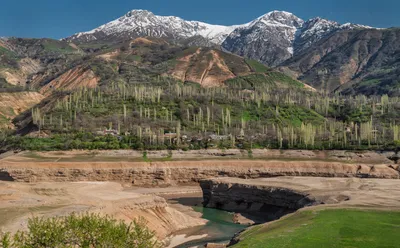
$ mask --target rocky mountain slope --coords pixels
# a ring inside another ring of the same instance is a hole
[[[391,29],[348,30],[334,33],[311,46],[300,52],[292,58],[283,63],[283,70],[289,69],[301,80],[308,82],[314,87],[330,92],[334,90],[340,90],[346,93],[361,93],[369,95],[374,94],[388,94],[397,95],[400,93],[398,89],[399,75],[400,66],[399,62],[400,50],[400,29],[393,28]]]
[[[335,22],[320,18],[316,18],[304,21],[291,13],[282,11],[273,11],[256,19],[248,25],[240,27],[233,31],[222,44],[223,48],[236,54],[258,60],[270,66],[276,66],[296,55],[316,43],[320,40],[334,33],[342,30],[367,29],[364,25],[348,24],[341,25]]]
[[[59,73],[63,72],[69,64],[81,59],[84,54],[83,51],[72,43],[70,43],[49,39],[34,39],[12,38],[0,38],[0,78],[3,78],[6,82],[15,86],[25,87],[28,83],[34,85],[43,81],[50,80]]]
[[[317,17],[306,21],[303,20],[291,13],[283,11],[273,11],[262,16],[251,22],[250,24],[239,27],[232,32],[222,44],[222,48],[242,56],[252,58],[271,66],[276,66],[298,54],[324,38],[332,34],[343,30],[364,29],[370,29],[370,27],[354,24],[347,23],[342,25],[338,23]]]
[[[290,58],[293,53],[293,43],[298,29],[303,25],[304,21],[290,13],[286,12],[279,12],[271,12],[254,20],[248,25],[238,28],[232,33],[227,38],[222,44],[223,48],[234,53],[261,61],[269,65],[277,65],[289,58]]]

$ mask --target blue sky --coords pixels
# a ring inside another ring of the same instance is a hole
[[[378,27],[387,27],[400,26],[400,0],[273,0],[201,0],[197,1],[189,0],[144,0],[138,1],[132,0],[19,0],[4,0],[0,9],[0,36],[35,37],[63,38],[77,32],[90,30],[98,26],[121,16],[133,9],[146,9],[160,15],[173,15],[190,20],[197,20],[215,24],[221,24],[225,25],[245,23],[272,10],[283,10],[291,12],[301,18],[306,19],[318,16],[343,23],[350,22]]]

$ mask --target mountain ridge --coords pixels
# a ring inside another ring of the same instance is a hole
[[[217,44],[222,42],[226,36],[241,25],[235,25],[229,26],[209,24],[204,22],[196,21],[188,21],[176,16],[162,16],[156,15],[149,11],[140,9],[129,11],[127,14],[87,32],[79,32],[63,40],[91,41],[110,36],[113,38],[118,38],[119,34],[117,33],[125,33],[123,38],[135,38],[139,36],[151,36],[159,38],[168,38],[172,36],[172,38],[188,38],[199,35]]]
[[[269,27],[276,27],[278,26],[290,28],[296,28],[295,33],[301,32],[304,24],[314,19],[326,20],[318,17],[306,21],[289,12],[275,10],[267,13],[247,23],[227,26],[223,25],[209,24],[205,22],[190,20],[185,20],[179,17],[173,16],[166,16],[156,15],[151,11],[140,9],[135,9],[128,12],[124,15],[116,19],[91,30],[84,32],[79,32],[63,39],[68,41],[87,42],[98,40],[121,39],[130,39],[142,36],[150,36],[160,38],[170,38],[180,40],[188,39],[196,36],[200,36],[206,39],[211,43],[217,45],[223,45],[227,38],[235,32],[239,32],[239,30],[247,30],[250,28],[262,23]],[[356,27],[365,28],[371,28],[371,27],[355,24],[346,23],[340,26],[343,28],[347,27],[350,28]],[[338,25],[338,22],[329,21]],[[288,50],[296,50],[292,48]]]

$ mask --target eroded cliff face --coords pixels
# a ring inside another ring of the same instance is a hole
[[[236,183],[232,179],[232,183],[228,181],[224,180],[210,179],[212,180],[202,180],[200,183],[203,193],[203,203],[204,207],[214,208],[262,217],[262,221],[269,221],[277,219],[284,215],[295,211],[306,206],[310,206],[320,204],[316,199],[306,193],[287,188],[275,186],[269,186],[245,184],[240,182]]]
[[[355,164],[336,162],[314,161],[275,161],[253,160],[218,160],[151,162],[22,162],[13,162],[5,160],[0,160],[0,171],[7,174],[12,179],[19,182],[65,182],[88,181],[110,181],[127,183],[140,186],[165,186],[197,183],[201,180],[217,177],[232,177],[249,179],[282,176],[342,177],[353,177],[399,179],[399,167],[385,164]]]

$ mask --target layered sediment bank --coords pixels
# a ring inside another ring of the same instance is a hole
[[[238,160],[218,160],[151,162],[28,162],[17,162],[0,160],[0,177],[4,180],[10,180],[20,182],[65,182],[88,181],[112,181],[141,186],[162,186],[197,183],[201,180],[216,177],[232,177],[252,179],[257,178],[284,176],[340,177],[352,177],[398,179],[400,175],[397,165],[381,164],[367,164],[319,161],[292,161]]]

